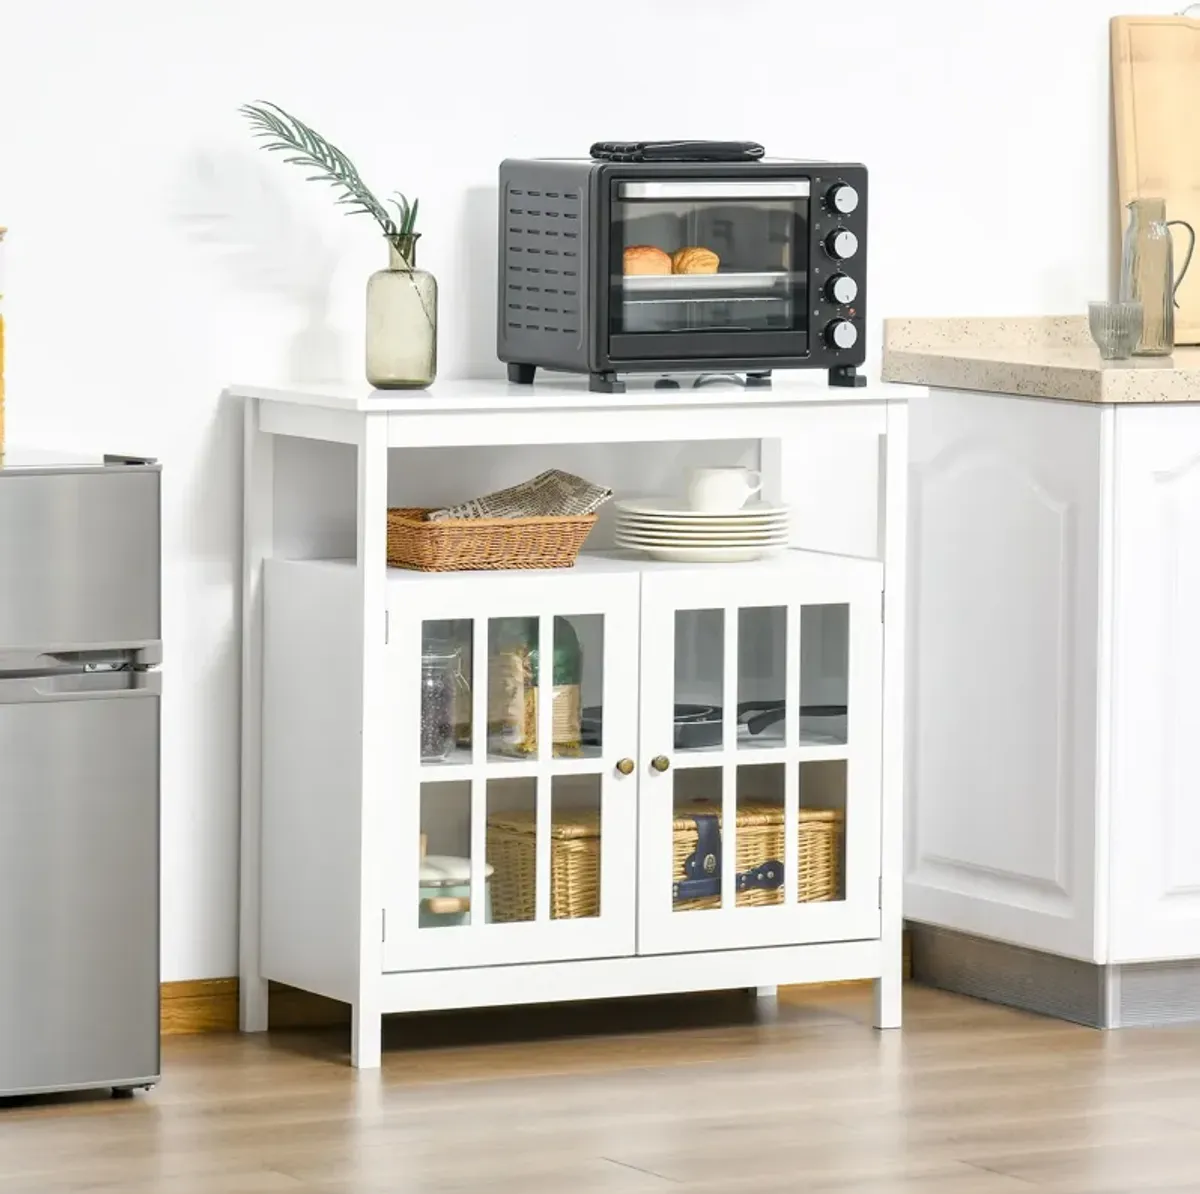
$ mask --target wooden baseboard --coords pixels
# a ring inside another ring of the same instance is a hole
[[[163,1036],[203,1033],[237,1031],[239,1015],[238,978],[231,977],[218,979],[166,982],[161,985],[161,1031]],[[280,984],[271,983],[269,995],[269,1015],[271,1027],[280,1029],[325,1027],[349,1022],[349,1006]]]
[[[238,1025],[238,981],[236,977],[167,982],[161,986],[161,1030],[163,1036],[201,1033],[237,1031]],[[272,982],[269,992],[269,1015],[271,1027],[281,1029],[318,1028],[349,1023],[349,1005]],[[905,979],[911,978],[911,938],[905,932],[903,971]]]
[[[236,1031],[238,1027],[238,978],[230,978],[166,982],[161,985],[161,1034],[165,1036],[205,1032],[221,1032]]]

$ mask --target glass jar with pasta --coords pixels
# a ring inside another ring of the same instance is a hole
[[[540,658],[539,623],[537,617],[497,619],[491,626],[488,695],[488,722],[489,752],[523,758],[538,754],[538,687]],[[582,653],[576,631],[567,618],[557,617],[553,620],[552,711],[551,716],[553,756],[558,757],[578,756],[582,746]]]

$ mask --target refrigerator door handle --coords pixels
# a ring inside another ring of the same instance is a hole
[[[161,673],[152,671],[102,671],[24,676],[0,676],[0,705],[25,704],[41,702],[123,699],[137,699],[161,696]]]
[[[128,670],[156,666],[161,662],[161,643],[144,645],[93,645],[82,648],[69,647],[22,650],[7,650],[0,646],[0,678],[10,675],[30,675],[46,673],[103,670]]]
[[[138,466],[152,466],[158,463],[157,459],[152,457],[145,457],[121,454],[106,454],[102,457],[105,466],[119,466],[123,467]]]

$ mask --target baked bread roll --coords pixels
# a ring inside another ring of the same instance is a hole
[[[646,245],[633,245],[625,248],[623,255],[623,270],[626,275],[666,275],[672,273],[672,259],[666,252],[654,246]]]
[[[672,256],[672,271],[676,274],[715,274],[719,269],[719,256],[710,249],[699,246],[689,246],[677,250]]]

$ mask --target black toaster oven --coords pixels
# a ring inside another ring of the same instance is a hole
[[[856,368],[865,361],[865,302],[867,223],[867,171],[863,165],[774,160],[734,162],[632,162],[539,159],[505,161],[500,165],[498,351],[512,382],[532,383],[537,367],[588,374],[592,391],[620,392],[622,373],[744,373],[747,384],[767,384],[774,368],[825,368],[831,385],[865,385]]]

